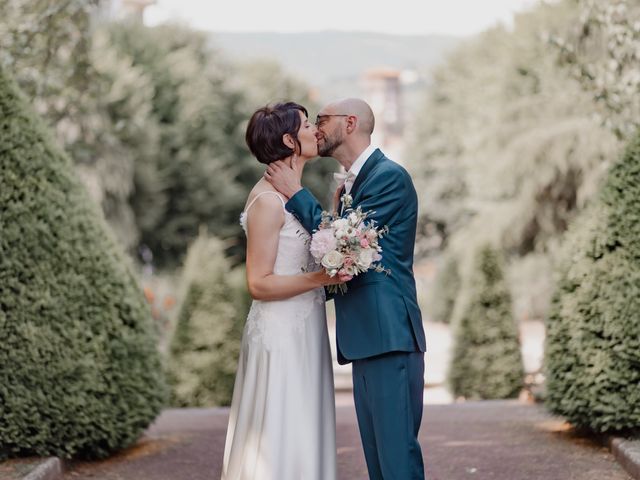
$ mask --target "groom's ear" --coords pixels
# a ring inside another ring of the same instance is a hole
[[[284,145],[292,149],[293,150],[295,150],[295,143],[293,137],[288,133],[287,133],[283,135],[282,140]]]
[[[357,130],[358,124],[358,117],[354,115],[349,115],[346,119],[346,129],[348,134],[352,133]]]

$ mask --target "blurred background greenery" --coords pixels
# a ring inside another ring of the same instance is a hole
[[[312,116],[323,101],[342,95],[361,95],[371,102],[379,120],[376,142],[411,171],[420,196],[419,234],[416,245],[416,268],[425,320],[455,324],[484,321],[468,311],[477,295],[477,252],[488,245],[498,253],[509,299],[501,295],[500,308],[511,323],[541,322],[548,316],[566,229],[595,201],[608,169],[634,136],[640,120],[640,7],[633,1],[564,0],[540,2],[515,17],[512,25],[498,25],[474,37],[384,35],[326,32],[317,38],[314,34],[219,34],[197,31],[185,25],[144,26],[141,16],[145,2],[121,2],[117,15],[107,1],[73,0],[52,3],[42,0],[11,0],[0,3],[0,63],[12,74],[74,162],[76,170],[125,249],[137,265],[149,304],[163,334],[160,345],[173,369],[174,401],[182,406],[229,402],[229,367],[214,353],[224,345],[233,357],[248,305],[242,282],[236,278],[243,264],[244,238],[237,219],[249,191],[263,170],[248,153],[243,138],[246,121],[258,106],[285,98],[308,106]],[[308,169],[306,183],[326,202],[334,162],[320,159]],[[205,346],[195,345],[204,315],[209,315],[211,337]],[[213,351],[194,369],[188,349]],[[212,377],[219,370],[223,381],[193,380],[202,365]],[[204,299],[202,290],[229,278],[230,285]],[[193,260],[210,252],[210,260]],[[511,397],[515,387],[505,387]]]

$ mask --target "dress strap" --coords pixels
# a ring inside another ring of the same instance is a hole
[[[244,211],[246,215],[247,211],[248,212],[251,207],[259,197],[265,194],[272,194],[277,196],[280,200],[282,204],[283,208],[286,212],[285,206],[285,202],[281,195],[279,193],[272,191],[263,191],[265,192],[258,193],[247,206]]]

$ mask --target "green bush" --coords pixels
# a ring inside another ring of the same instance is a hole
[[[244,268],[231,269],[224,253],[223,242],[202,232],[188,250],[183,276],[184,299],[179,312],[175,332],[171,343],[168,369],[172,390],[172,403],[177,406],[206,406],[227,405],[231,402],[243,328],[250,303],[250,298],[247,292]]]
[[[441,270],[436,277],[430,300],[432,319],[437,322],[446,323],[450,323],[456,300],[460,291],[461,283],[458,261],[454,255],[450,254],[446,258],[443,263]]]
[[[640,134],[627,149],[620,162],[611,168],[602,190],[599,201],[572,226],[565,242],[559,281],[548,320],[545,359],[548,397],[547,404],[552,412],[562,415],[577,426],[601,432],[640,427],[640,242]]]
[[[43,455],[101,457],[133,443],[159,412],[163,404],[165,391],[150,314],[132,269],[110,234],[103,217],[74,174],[71,162],[56,146],[42,124],[31,111],[13,81],[0,70],[0,293],[0,456]]]
[[[498,252],[490,246],[484,246],[478,250],[474,259],[473,271],[469,280],[468,287],[461,309],[454,322],[454,345],[449,375],[449,382],[454,395],[472,399],[499,399],[516,397],[523,386],[524,371],[519,342],[519,332],[512,313],[511,297],[504,278],[502,260]]]

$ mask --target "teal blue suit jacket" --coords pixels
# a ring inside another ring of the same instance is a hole
[[[377,220],[378,226],[388,225],[390,231],[381,241],[383,266],[392,271],[389,275],[372,271],[359,275],[347,284],[348,290],[344,295],[336,294],[334,298],[336,309],[336,333],[338,352],[338,359],[341,364],[394,351],[422,352],[426,350],[425,336],[416,296],[416,287],[413,272],[413,260],[417,219],[417,195],[410,176],[404,168],[388,158],[377,148],[367,160],[356,178],[350,193],[353,199],[353,208],[361,207],[363,211],[376,211],[370,218]],[[322,207],[308,190],[302,189],[287,202],[286,209],[296,217],[308,232],[312,232],[317,229],[321,219]]]

